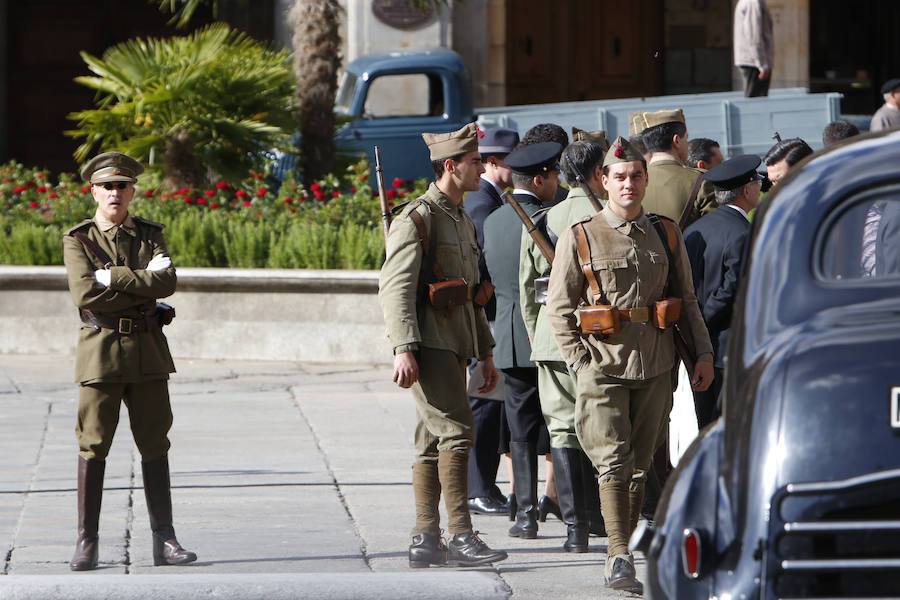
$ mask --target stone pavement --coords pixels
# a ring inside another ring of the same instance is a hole
[[[108,460],[100,528],[100,570],[74,574],[67,569],[75,541],[75,468],[77,451],[73,431],[77,396],[71,356],[0,355],[0,542],[3,552],[0,598],[169,598],[180,595],[197,597],[316,598],[627,598],[602,586],[602,560],[606,539],[592,537],[590,554],[562,553],[566,527],[552,516],[540,528],[538,540],[508,538],[506,517],[473,515],[475,526],[492,547],[508,550],[511,558],[490,568],[409,570],[406,555],[414,520],[410,469],[415,413],[409,393],[394,386],[387,367],[299,363],[175,360],[179,371],[169,382],[175,418],[170,456],[176,531],[181,542],[200,556],[195,564],[182,567],[153,567],[139,458],[129,433],[124,406],[119,431]],[[638,561],[639,576],[644,577],[643,560]]]

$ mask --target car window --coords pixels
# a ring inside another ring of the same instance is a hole
[[[828,227],[821,246],[821,255],[820,271],[823,278],[830,280],[863,282],[900,277],[900,188],[867,194],[865,198],[855,200],[832,220]]]
[[[372,117],[426,116],[440,116],[444,114],[443,86],[440,76],[428,74],[416,73],[414,74],[384,75],[373,80],[369,87],[365,103],[365,115]]]

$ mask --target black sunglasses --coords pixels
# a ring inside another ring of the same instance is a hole
[[[116,183],[107,182],[103,183],[99,183],[94,185],[101,186],[107,190],[117,189],[124,190],[128,187],[129,183],[127,182],[118,182]]]

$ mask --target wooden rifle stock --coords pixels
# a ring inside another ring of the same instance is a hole
[[[553,246],[546,237],[537,227],[515,199],[512,193],[505,191],[504,195],[507,201],[513,208],[525,226],[527,231],[534,241],[540,251],[547,261],[552,265],[555,257],[555,251]]]
[[[587,183],[583,175],[568,155],[566,156],[566,160],[571,171],[575,174],[577,183],[581,187],[588,197],[595,210],[599,212],[603,210],[603,206],[602,204],[594,192]]]
[[[391,220],[391,214],[384,188],[384,173],[381,161],[381,154],[380,147],[376,145],[374,149],[376,173],[376,180],[380,201],[383,230],[385,241],[385,247],[387,247],[387,241]]]

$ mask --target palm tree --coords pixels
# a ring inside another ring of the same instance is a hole
[[[85,52],[81,54],[95,76],[76,78],[77,82],[97,90],[97,108],[69,114],[69,118],[78,122],[78,128],[66,134],[83,140],[74,157],[82,162],[94,151],[119,150],[158,168],[161,161],[166,185],[170,187],[198,187],[205,182],[208,167],[225,180],[235,182],[245,177],[249,169],[267,160],[270,149],[283,143],[294,129],[293,98],[294,85],[287,51],[274,52],[224,24],[216,23],[187,36],[162,39],[134,39],[108,49],[101,60]]]
[[[338,31],[342,9],[336,0],[296,0],[288,15],[293,30],[294,70],[297,82],[296,97],[300,135],[299,152],[299,169],[305,181],[311,182],[322,178],[334,169],[335,157],[334,132],[335,128],[334,105],[341,59],[340,51],[341,41]]]

